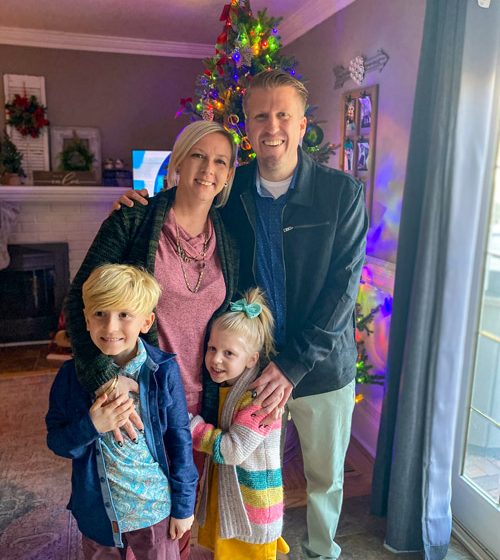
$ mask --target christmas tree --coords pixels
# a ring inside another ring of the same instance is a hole
[[[15,174],[20,176],[24,176],[24,172],[22,168],[22,163],[23,155],[11,140],[6,131],[2,134],[4,135],[3,141],[0,140],[0,174],[4,173]]]
[[[226,128],[232,132],[235,143],[239,144],[239,164],[247,163],[256,157],[246,135],[242,104],[242,98],[253,75],[265,69],[281,69],[300,79],[296,72],[297,61],[292,57],[288,57],[280,54],[281,43],[277,27],[282,18],[269,17],[266,10],[259,11],[254,17],[248,0],[231,0],[231,3],[224,6],[220,18],[223,23],[223,29],[217,38],[214,56],[204,60],[205,71],[197,77],[195,87],[196,102],[191,98],[183,98],[176,116],[187,114],[193,120],[201,119],[222,122]],[[321,163],[326,163],[336,147],[327,141],[323,143],[324,135],[320,125],[321,121],[316,121],[314,115],[316,107],[308,107],[306,113],[308,124],[303,142],[303,148]]]
[[[356,305],[356,340],[358,355],[356,365],[356,383],[369,384],[384,385],[384,375],[371,373],[370,370],[374,367],[369,362],[363,339],[361,337],[362,333],[366,333],[367,337],[374,333],[370,328],[376,314],[386,309],[391,304],[387,297],[383,305],[379,305],[372,309],[365,315],[361,315],[361,306],[358,302]]]

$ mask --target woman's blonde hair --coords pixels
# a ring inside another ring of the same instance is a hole
[[[145,270],[134,266],[123,264],[105,264],[93,270],[83,285],[82,292],[85,314],[88,316],[99,310],[105,311],[110,310],[129,310],[134,313],[147,315],[152,312],[157,305],[161,292],[160,286],[154,277]]]
[[[231,304],[232,308],[241,307],[241,310],[232,310],[228,311],[216,319],[212,326],[235,334],[241,337],[246,341],[251,352],[258,351],[262,358],[269,359],[275,351],[273,335],[274,321],[272,314],[267,304],[262,291],[258,288],[253,288],[245,292],[243,299]],[[253,306],[253,304],[258,304],[262,310],[257,316],[250,318],[244,308],[244,306]],[[240,305],[243,300],[245,305]]]
[[[226,203],[229,197],[234,177],[235,166],[237,159],[237,147],[230,132],[228,132],[219,122],[201,120],[189,124],[182,130],[176,139],[170,159],[167,176],[167,182],[168,188],[175,186],[178,178],[178,168],[187,156],[189,152],[196,143],[204,137],[210,134],[217,133],[223,134],[227,139],[231,147],[231,156],[229,164],[229,170],[231,171],[226,184],[222,191],[215,197],[214,204],[216,208],[223,207]]]

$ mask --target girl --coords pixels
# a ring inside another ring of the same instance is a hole
[[[251,289],[242,300],[230,304],[230,310],[215,320],[211,328],[205,360],[205,364],[212,380],[219,384],[219,404],[218,427],[208,424],[199,415],[190,419],[194,448],[208,454],[205,467],[207,475],[201,484],[197,516],[200,526],[197,543],[212,550],[216,560],[276,560],[277,551],[288,552],[288,546],[281,536],[283,520],[283,494],[280,459],[280,440],[281,424],[279,420],[268,426],[260,425],[263,417],[255,414],[259,407],[252,404],[252,391],[248,388],[258,375],[260,358],[267,359],[274,350],[272,334],[273,318],[259,289]]]

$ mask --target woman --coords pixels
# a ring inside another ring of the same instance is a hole
[[[103,223],[73,282],[67,299],[65,312],[80,382],[90,392],[109,386],[116,371],[112,359],[100,352],[88,335],[84,319],[81,287],[93,269],[103,263],[129,263],[143,266],[156,277],[162,288],[162,295],[156,310],[157,321],[146,337],[149,342],[177,355],[189,411],[195,415],[201,413],[215,420],[217,412],[217,392],[208,376],[202,376],[203,350],[207,324],[213,316],[225,310],[236,288],[237,256],[234,246],[225,231],[216,208],[224,205],[228,199],[233,179],[236,159],[236,147],[230,134],[217,122],[198,121],[189,125],[180,133],[172,151],[167,178],[169,189],[158,194],[146,206],[138,205],[115,212]],[[137,388],[126,377],[121,377],[112,396]],[[189,537],[180,544],[182,558],[189,554]]]

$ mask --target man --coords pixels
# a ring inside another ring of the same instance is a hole
[[[247,135],[257,157],[250,165],[238,168],[228,204],[222,211],[225,223],[239,242],[241,253],[240,289],[259,284],[264,289],[276,321],[277,355],[254,384],[258,395],[256,402],[262,404],[266,413],[287,404],[299,435],[307,484],[307,537],[302,546],[305,558],[338,559],[341,549],[334,541],[342,502],[344,461],[349,442],[354,401],[354,384],[356,356],[354,307],[365,254],[365,240],[368,225],[362,186],[345,173],[317,165],[299,146],[306,129],[307,90],[303,84],[282,70],[270,70],[254,76],[244,99]]]
[[[275,335],[278,353],[254,384],[258,396],[255,402],[263,407],[263,415],[276,414],[275,409],[287,406],[299,434],[307,483],[307,536],[303,544],[304,558],[337,559],[342,551],[334,540],[342,503],[344,461],[350,437],[357,353],[354,335],[355,329],[354,307],[365,254],[365,241],[368,224],[362,186],[347,174],[318,165],[299,146],[306,129],[305,110],[308,92],[303,84],[282,70],[269,70],[254,76],[244,99],[247,135],[257,157],[251,164],[238,168],[229,200],[222,212],[225,223],[239,242],[241,253],[240,290],[256,285],[263,288],[276,321]],[[122,199],[123,203],[130,205],[130,200]]]

